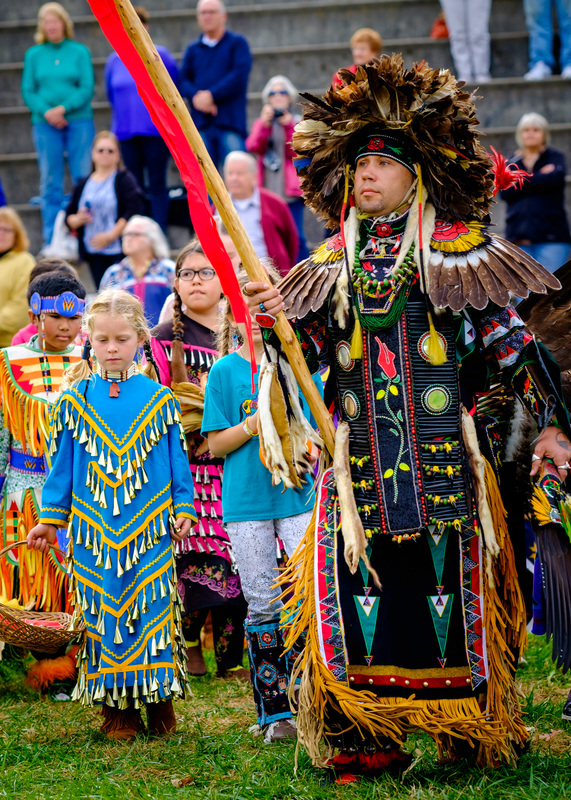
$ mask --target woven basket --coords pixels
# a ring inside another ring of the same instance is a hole
[[[36,612],[16,609],[5,605],[0,604],[0,641],[13,645],[44,653],[54,653],[71,642],[75,638],[83,634],[86,626],[83,619],[79,620],[76,628],[71,628],[72,616],[66,613]],[[43,620],[58,621],[62,627],[58,629],[52,628],[46,628],[29,624],[24,620],[37,620]],[[0,558],[6,553],[18,547],[27,545],[24,540],[0,549]],[[53,551],[62,552],[58,547],[54,546]]]

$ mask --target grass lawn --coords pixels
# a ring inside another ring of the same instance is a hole
[[[44,701],[23,685],[22,671],[0,661],[0,798],[39,800],[50,798],[120,800],[167,799],[234,800],[371,800],[375,798],[457,800],[487,800],[492,797],[525,800],[571,798],[571,724],[561,721],[561,709],[571,681],[554,670],[544,641],[533,636],[526,662],[519,671],[520,688],[532,738],[531,751],[520,759],[518,767],[482,771],[467,765],[437,766],[432,742],[425,736],[410,737],[407,747],[417,755],[412,768],[399,780],[388,777],[342,786],[330,782],[330,773],[315,770],[304,753],[300,753],[297,774],[294,770],[295,744],[265,745],[247,731],[255,721],[252,698],[247,685],[210,678],[191,679],[194,696],[176,704],[178,734],[167,740],[150,740],[142,736],[133,744],[110,744],[99,731],[100,718],[96,710],[87,710],[75,704]]]

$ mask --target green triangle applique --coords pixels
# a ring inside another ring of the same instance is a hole
[[[359,568],[362,579],[364,585],[368,584],[370,579],[370,574],[363,559],[360,559],[359,564]],[[367,544],[365,551],[367,557],[370,559],[371,553],[372,548],[370,544]]]
[[[453,594],[447,595],[442,594],[443,587],[437,587],[439,594],[427,597],[428,601],[433,623],[438,641],[442,657],[444,657],[446,646],[450,619],[453,601]]]
[[[440,530],[435,526],[430,526],[427,539],[430,549],[436,575],[436,583],[441,584],[447,545],[448,531]]]
[[[379,607],[380,606],[379,597],[370,597],[371,587],[364,587],[364,595],[354,597],[361,628],[365,642],[367,653],[370,657],[374,638]]]

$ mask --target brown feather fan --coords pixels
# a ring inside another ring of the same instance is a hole
[[[344,260],[335,259],[328,262],[316,264],[312,262],[310,258],[293,268],[277,287],[284,299],[284,312],[289,319],[298,318],[304,318],[311,311],[317,311],[323,304],[334,286],[344,264]]]

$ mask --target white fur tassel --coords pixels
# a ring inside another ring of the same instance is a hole
[[[349,315],[349,311],[348,274],[352,275],[359,224],[357,217],[357,212],[355,207],[351,207],[344,228],[345,232],[346,252],[349,262],[346,269],[342,269],[336,282],[335,289],[332,300],[335,309],[334,313],[334,317],[341,329],[345,329]]]
[[[500,553],[494,529],[492,518],[488,504],[485,483],[485,465],[479,447],[475,424],[472,417],[463,406],[462,411],[462,429],[464,442],[469,458],[470,466],[473,478],[478,510],[478,514],[482,529],[487,550],[492,557],[496,557]],[[488,570],[488,580],[493,582],[492,572]]]

